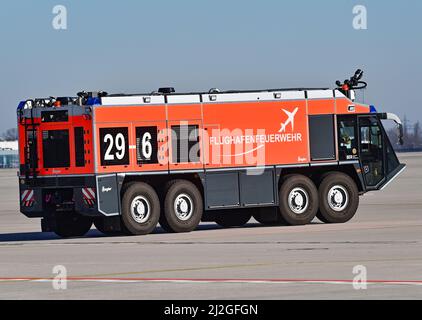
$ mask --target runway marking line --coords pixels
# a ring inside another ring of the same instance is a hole
[[[261,267],[270,266],[275,263],[257,263],[255,264],[243,264],[221,265],[211,266],[197,267],[183,268],[161,269],[147,270],[141,271],[123,272],[113,273],[93,274],[89,275],[87,274],[83,275],[75,276],[75,278],[100,278],[116,276],[142,274],[154,273],[173,272],[195,271],[214,270],[222,269],[241,268],[246,268]]]
[[[72,282],[88,282],[111,283],[133,283],[152,282],[175,283],[228,283],[251,284],[330,284],[338,284],[342,285],[347,284],[353,284],[355,281],[348,279],[247,279],[213,278],[131,278],[100,278],[78,277],[69,277],[65,280]],[[422,280],[367,280],[366,284],[397,285],[405,285],[422,286]],[[56,280],[53,278],[41,278],[29,277],[15,278],[1,277],[0,282],[52,282]]]

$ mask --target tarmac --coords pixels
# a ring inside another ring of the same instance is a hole
[[[0,170],[0,299],[175,299],[179,300],[202,299],[208,300],[221,299],[233,300],[242,299],[422,299],[422,153],[400,154],[400,160],[408,165],[407,169],[383,191],[369,193],[362,197],[359,209],[354,219],[346,224],[323,224],[316,219],[311,225],[294,227],[264,227],[252,220],[243,228],[223,229],[212,223],[201,224],[197,231],[181,234],[167,234],[160,227],[151,235],[128,237],[106,237],[93,228],[86,237],[71,239],[60,239],[52,233],[40,233],[40,219],[28,219],[18,211],[18,181],[15,170]],[[60,281],[63,276],[67,278],[66,282]]]

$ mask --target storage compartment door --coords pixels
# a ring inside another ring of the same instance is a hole
[[[309,117],[310,142],[311,160],[313,161],[336,160],[335,142],[334,115],[313,115]]]

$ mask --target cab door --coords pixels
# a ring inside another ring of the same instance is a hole
[[[339,161],[351,161],[359,159],[358,145],[357,122],[357,117],[354,115],[342,115],[337,117],[338,139],[338,143]]]
[[[385,152],[384,148],[385,144],[384,141],[385,137],[378,118],[375,116],[362,116],[358,117],[359,127],[359,145],[360,143],[359,151],[365,182],[368,189],[377,189],[385,181]]]

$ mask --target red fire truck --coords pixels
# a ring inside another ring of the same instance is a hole
[[[253,217],[262,224],[305,225],[317,217],[325,223],[342,223],[351,219],[357,211],[360,195],[373,190],[381,190],[406,167],[399,162],[385,131],[381,120],[394,120],[402,137],[402,126],[399,118],[393,114],[376,112],[375,108],[355,101],[355,91],[367,86],[362,80],[362,71],[358,70],[353,77],[343,83],[338,81],[335,89],[316,89],[306,88],[242,91],[221,91],[213,88],[208,92],[176,93],[173,88],[163,88],[148,94],[108,94],[104,92],[81,92],[75,97],[61,97],[21,101],[17,110],[20,154],[19,184],[20,188],[20,211],[28,217],[41,218],[41,231],[52,231],[63,237],[82,236],[94,225],[104,234],[148,234],[159,224],[168,232],[190,232],[202,221],[213,221],[224,227],[243,226]]]

